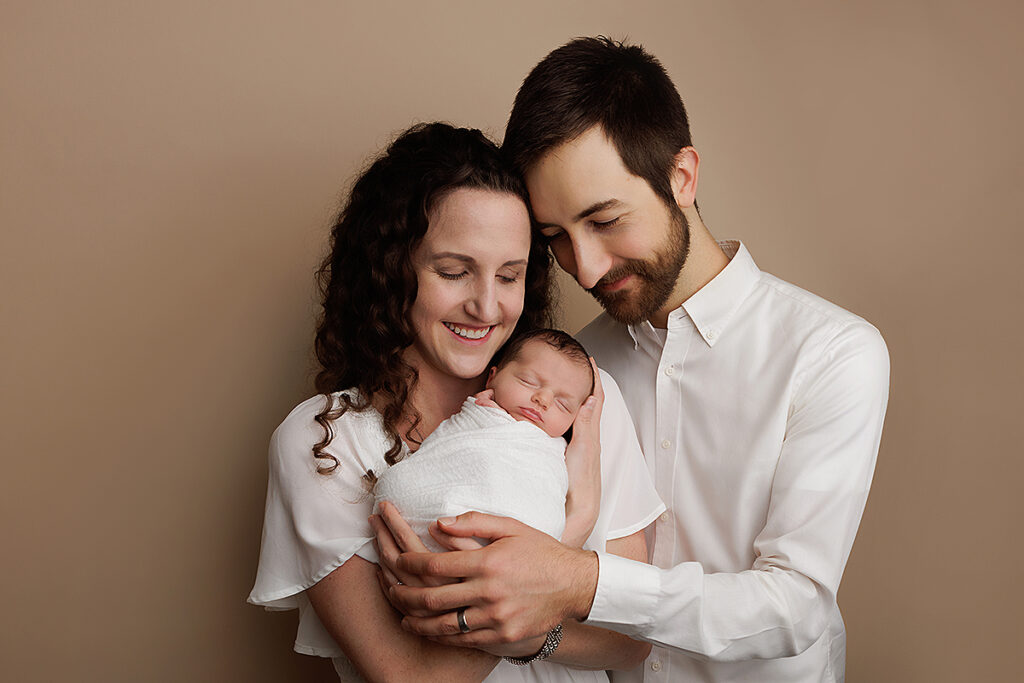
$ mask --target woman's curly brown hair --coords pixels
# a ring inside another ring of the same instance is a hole
[[[528,204],[524,182],[508,167],[496,145],[475,129],[456,128],[444,123],[418,124],[402,133],[356,181],[349,198],[331,230],[330,253],[316,272],[323,308],[316,332],[315,352],[321,368],[316,377],[315,389],[326,397],[325,405],[315,418],[326,434],[313,448],[313,456],[319,460],[317,471],[325,475],[336,470],[339,460],[324,450],[334,437],[332,422],[349,410],[361,411],[375,405],[381,413],[384,430],[391,443],[384,457],[389,466],[399,460],[402,448],[399,426],[403,418],[412,420],[403,436],[416,443],[412,435],[421,418],[407,402],[418,375],[404,360],[401,353],[415,341],[408,314],[417,296],[417,283],[411,257],[427,231],[429,211],[445,194],[458,188],[474,188],[514,194]],[[549,326],[551,258],[542,237],[533,237],[526,274],[524,309],[514,332]]]

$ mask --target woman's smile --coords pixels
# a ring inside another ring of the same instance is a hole
[[[442,324],[461,340],[473,342],[484,342],[490,335],[495,326],[493,325],[481,327],[462,325],[446,322]]]

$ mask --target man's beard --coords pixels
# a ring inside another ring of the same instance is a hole
[[[674,205],[671,209],[671,225],[666,240],[650,260],[631,259],[609,271],[593,288],[587,290],[604,308],[613,319],[624,324],[636,324],[647,320],[665,304],[674,288],[689,251],[689,227],[685,215]],[[636,280],[629,291],[602,292],[601,287],[619,280],[629,275],[634,275]]]

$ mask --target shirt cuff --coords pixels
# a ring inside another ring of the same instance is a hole
[[[615,631],[633,637],[641,636],[652,622],[660,591],[659,570],[653,566],[614,555],[598,552],[599,568],[598,582],[591,610],[585,622],[589,625]]]

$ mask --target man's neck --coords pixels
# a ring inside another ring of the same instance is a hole
[[[650,321],[655,328],[665,328],[670,313],[676,309],[718,275],[729,264],[729,259],[704,224],[695,210],[686,208],[685,213],[689,223],[690,237],[689,252],[685,263],[679,274],[674,288],[664,306],[651,316]]]

